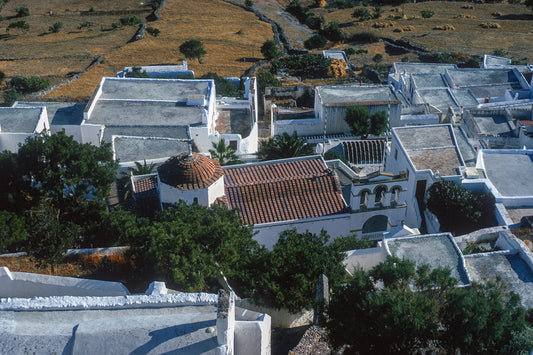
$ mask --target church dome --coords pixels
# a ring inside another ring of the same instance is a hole
[[[181,190],[191,190],[207,188],[223,176],[223,172],[219,162],[215,160],[198,153],[183,153],[170,158],[158,168],[158,171],[161,182]]]

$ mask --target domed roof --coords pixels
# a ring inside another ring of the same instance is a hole
[[[158,168],[158,171],[161,182],[179,189],[184,190],[203,189],[211,185],[224,175],[219,162],[215,159],[211,159],[199,153],[192,153],[192,156],[187,153],[183,153],[170,158]]]

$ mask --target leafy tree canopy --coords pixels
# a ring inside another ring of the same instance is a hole
[[[137,239],[131,241],[140,258],[145,258],[147,268],[152,268],[172,286],[181,290],[198,291],[207,290],[209,285],[214,285],[221,272],[230,279],[238,277],[250,262],[254,250],[259,248],[258,243],[252,238],[253,232],[251,228],[243,225],[240,219],[234,212],[223,207],[214,206],[210,208],[196,204],[188,205],[182,201],[173,207],[168,208],[158,214],[150,225],[142,227]]]
[[[388,129],[388,120],[386,112],[381,110],[376,112],[371,115],[370,114],[366,106],[349,106],[346,110],[345,120],[349,126],[352,134],[359,136],[365,140],[369,134],[376,135],[381,135]]]
[[[179,46],[179,49],[182,54],[188,59],[198,59],[199,62],[201,62],[201,58],[206,54],[206,52],[201,41],[193,39],[186,41]]]
[[[151,77],[145,72],[147,71],[143,71],[141,67],[135,67],[134,65],[131,72],[127,72],[125,76],[127,77],[136,78],[147,78]]]
[[[454,354],[458,350],[462,353],[503,353],[510,348],[529,351],[528,342],[521,339],[528,331],[525,321],[524,311],[516,294],[506,292],[500,285],[493,283],[482,285],[475,284],[469,288],[453,288],[457,281],[450,277],[450,270],[440,268],[432,270],[426,265],[416,266],[410,261],[388,256],[386,261],[378,265],[370,271],[357,270],[347,283],[334,288],[328,311],[329,319],[327,323],[328,339],[334,350],[346,346],[343,353],[364,354],[418,353],[420,349],[441,347]]]
[[[18,77],[11,79],[9,85],[14,89],[22,93],[29,93],[39,91],[44,89],[48,87],[49,83],[48,79],[33,76],[29,77]]]
[[[328,244],[329,236],[324,230],[319,235],[310,232],[300,233],[293,229],[280,233],[278,242],[274,246],[272,251],[263,253],[262,259],[258,260],[254,268],[259,273],[255,278],[255,287],[253,291],[254,302],[276,308],[287,308],[292,312],[298,312],[304,309],[312,308],[315,296],[317,279],[320,274],[328,275],[330,285],[337,285],[344,279],[345,269],[342,263],[344,255],[341,243]]]
[[[270,160],[287,158],[310,155],[314,154],[314,150],[312,146],[308,144],[304,138],[297,136],[296,131],[291,135],[285,132],[283,134],[268,138],[268,139],[261,142],[259,147],[258,154],[260,160]]]
[[[278,59],[279,55],[280,55],[278,47],[275,41],[273,40],[266,40],[261,47],[261,52],[266,60]]]
[[[309,54],[303,55],[293,55],[278,59],[279,60],[273,60],[271,64],[271,70],[274,74],[279,70],[285,70],[291,75],[303,78],[324,78],[329,76],[328,69],[331,66],[332,60],[321,55]]]
[[[216,91],[217,95],[220,95],[230,97],[239,97],[243,95],[243,91],[229,80],[225,78],[220,76],[216,73],[212,72],[209,72],[200,77],[200,79],[213,79],[215,82]]]
[[[427,208],[436,215],[443,231],[451,232],[458,235],[465,234],[478,229],[488,227],[494,225],[495,221],[494,213],[495,205],[495,200],[492,194],[475,194],[458,185],[451,181],[444,180],[434,183],[428,190],[428,195]]]

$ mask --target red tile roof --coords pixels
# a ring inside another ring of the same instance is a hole
[[[183,153],[170,158],[158,168],[158,171],[161,181],[166,184],[182,190],[190,190],[207,188],[224,175],[220,164],[217,160],[209,158],[199,153],[193,153],[189,157],[189,153]]]
[[[157,188],[157,175],[153,175],[134,181],[135,193],[137,194],[146,192],[151,191],[155,191]]]
[[[336,214],[344,212],[347,207],[342,198],[342,193],[338,177],[328,168],[320,157],[312,157],[291,161],[224,168],[225,178],[225,192],[229,209],[237,208],[239,214],[247,224],[257,224],[317,217]]]

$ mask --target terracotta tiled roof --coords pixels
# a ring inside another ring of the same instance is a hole
[[[223,176],[223,172],[219,162],[217,160],[211,159],[201,154],[193,153],[190,157],[188,153],[184,153],[170,158],[158,168],[158,171],[161,181],[166,184],[182,190],[189,190],[206,188]]]
[[[366,163],[367,164],[378,164],[382,162],[384,149],[385,145],[385,140],[359,140],[355,141],[349,141],[343,142],[343,146],[346,159],[350,162],[356,164]]]
[[[137,194],[152,191],[156,191],[157,189],[157,177],[156,175],[152,175],[145,178],[144,178],[134,181],[135,193]]]
[[[520,123],[524,126],[533,126],[533,121],[529,120],[520,120]]]
[[[225,176],[225,191],[229,209],[237,208],[239,214],[247,224],[257,224],[317,217],[341,213],[345,211],[346,206],[342,198],[342,193],[338,177],[328,168],[320,157],[309,158],[276,163],[263,164],[224,168]]]

